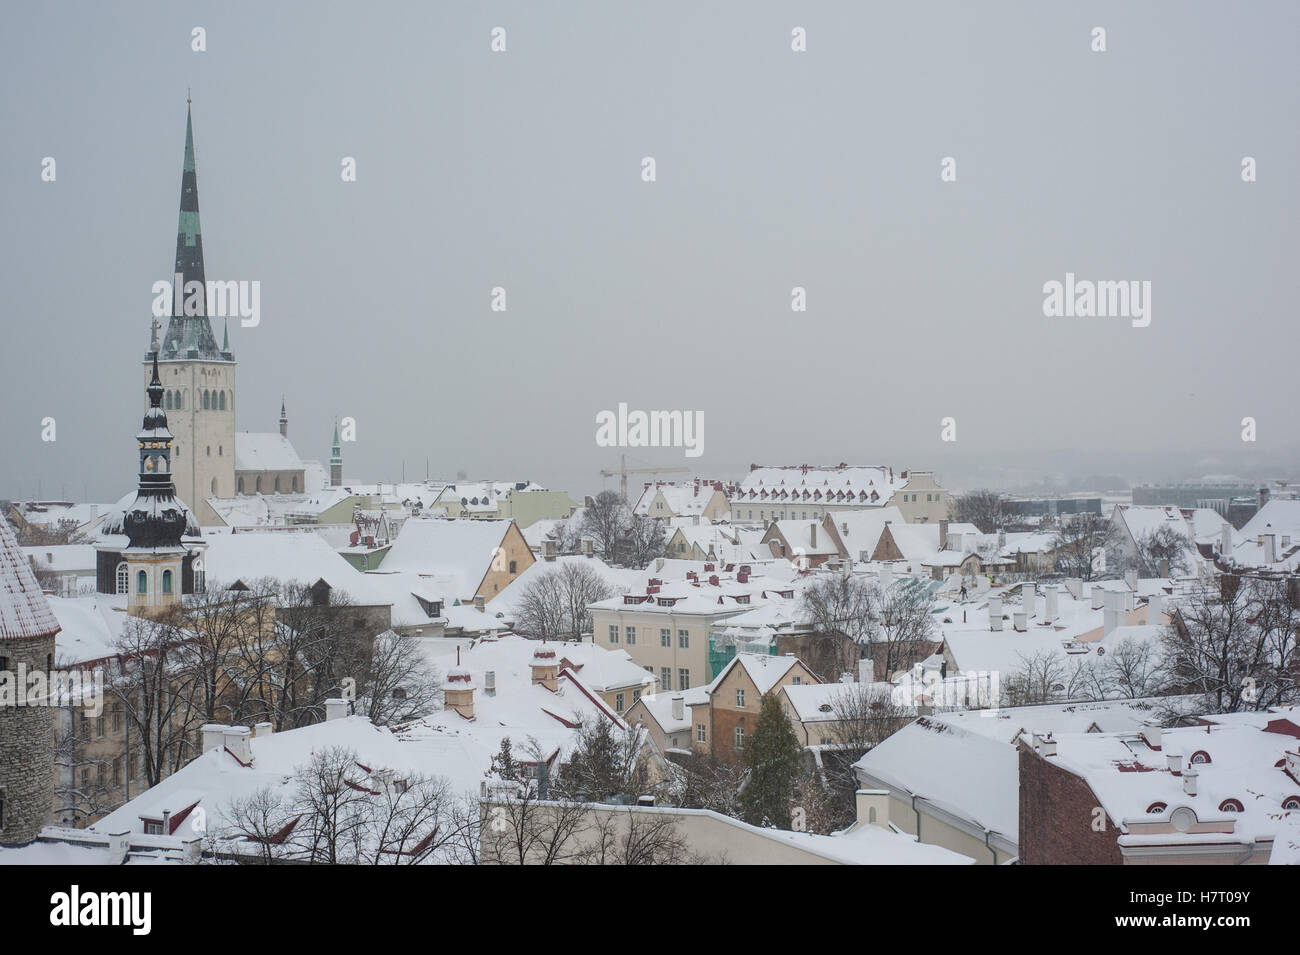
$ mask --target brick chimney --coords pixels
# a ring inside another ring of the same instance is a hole
[[[457,665],[448,672],[444,689],[444,710],[454,711],[466,719],[474,719],[474,695],[475,689],[470,671],[461,665],[459,647],[457,647]]]
[[[559,662],[555,649],[550,645],[543,643],[535,650],[530,663],[531,675],[531,681],[533,685],[541,685],[553,692],[558,691],[558,674]]]

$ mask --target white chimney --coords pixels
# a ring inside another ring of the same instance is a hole
[[[1057,753],[1057,742],[1050,732],[1042,739],[1040,753],[1044,756],[1055,756]]]
[[[988,608],[990,629],[994,631],[1001,631],[1003,622],[1002,619],[1003,609],[1001,596],[989,597]]]
[[[495,678],[495,670],[487,670],[484,674],[484,692],[487,697],[495,697],[496,693]]]
[[[1272,564],[1276,562],[1276,535],[1270,532],[1263,535],[1264,549],[1264,561],[1268,564]]]
[[[1036,610],[1036,599],[1035,586],[1032,581],[1026,581],[1022,583],[1022,601],[1023,611],[1028,619],[1032,618],[1035,614]]]
[[[1073,599],[1078,600],[1082,598],[1082,589],[1083,583],[1081,578],[1067,578],[1064,582],[1066,588]]]
[[[1166,757],[1169,771],[1173,774],[1180,775],[1182,771],[1182,753],[1171,751],[1166,753]]]
[[[672,719],[677,722],[685,720],[684,705],[684,697],[681,695],[676,695],[671,698],[671,709]]]
[[[858,682],[864,684],[874,683],[874,662],[872,658],[867,658],[863,658],[858,661]]]
[[[485,612],[485,598],[481,595],[476,595],[473,599],[473,605],[475,610],[481,613]]]
[[[224,735],[229,727],[223,724],[206,724],[201,728],[203,753],[224,746]]]
[[[1183,776],[1183,787],[1184,791],[1187,795],[1194,796],[1198,794],[1197,784],[1198,774],[1196,770],[1189,766]]]
[[[252,762],[251,736],[251,730],[245,726],[235,726],[227,728],[224,734],[224,746],[242,763],[247,764]]]
[[[108,838],[108,865],[120,865],[125,862],[130,846],[130,832],[111,833]]]
[[[348,701],[340,698],[333,698],[325,700],[326,721],[330,721],[343,718],[347,716],[349,706]]]
[[[1232,547],[1232,535],[1233,529],[1231,523],[1223,522],[1221,530],[1220,553],[1222,557],[1227,558],[1231,557]]]
[[[1013,623],[1015,631],[1024,632],[1027,628],[1027,614],[1023,611],[1013,613]]]
[[[1160,593],[1154,593],[1148,599],[1148,624],[1153,625],[1159,625],[1162,621],[1162,615],[1163,595]]]
[[[868,824],[888,829],[889,819],[889,802],[890,796],[888,790],[869,790],[861,789],[856,791],[855,798],[856,822],[858,827]]]
[[[253,732],[254,738],[261,739],[272,735],[274,730],[272,722],[260,722],[254,725]]]
[[[1125,571],[1124,580],[1130,591],[1136,591],[1138,583],[1138,573],[1137,569],[1130,569]]]
[[[545,561],[551,562],[556,560],[557,552],[557,546],[556,541],[552,538],[547,538],[543,540],[543,557]]]
[[[1102,609],[1104,605],[1104,589],[1096,583],[1090,584],[1091,605],[1091,609],[1095,610]]]
[[[594,556],[594,542],[590,539],[584,539],[582,542],[582,552],[585,557],[590,558]]]
[[[1152,719],[1148,719],[1143,722],[1140,733],[1142,738],[1152,750],[1161,749],[1162,737],[1162,729],[1159,721]]]
[[[811,549],[815,549],[817,546],[817,526],[816,522],[810,522],[810,545]]]
[[[1123,597],[1120,592],[1112,591],[1105,591],[1105,603],[1103,613],[1103,636],[1109,636],[1120,624]]]
[[[1058,587],[1054,585],[1045,588],[1044,613],[1045,622],[1050,623],[1054,623],[1058,618]]]

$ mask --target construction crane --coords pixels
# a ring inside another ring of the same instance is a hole
[[[628,498],[627,478],[629,474],[647,474],[656,475],[660,473],[689,472],[690,468],[679,466],[628,468],[626,462],[626,454],[620,456],[620,471],[600,470],[601,477],[621,476],[621,493],[624,503],[629,503]]]

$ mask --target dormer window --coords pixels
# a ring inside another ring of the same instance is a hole
[[[1243,804],[1238,800],[1234,798],[1230,798],[1223,801],[1218,807],[1220,812],[1228,812],[1239,813],[1244,811]]]
[[[1300,810],[1300,795],[1293,795],[1284,800],[1281,807],[1285,810]]]
[[[1163,802],[1154,802],[1146,808],[1146,813],[1150,815],[1159,814],[1163,814],[1167,808],[1167,804]]]
[[[1211,760],[1208,752],[1202,750],[1194,752],[1189,761],[1190,765],[1210,764]]]

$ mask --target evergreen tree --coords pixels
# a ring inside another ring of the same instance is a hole
[[[796,789],[802,777],[802,753],[798,739],[775,694],[770,692],[762,698],[760,711],[754,731],[745,741],[745,755],[749,773],[741,798],[742,818],[750,824],[791,829],[791,813]]]

